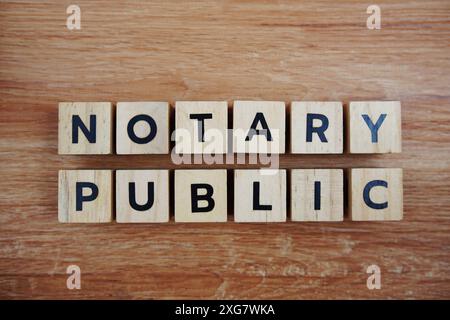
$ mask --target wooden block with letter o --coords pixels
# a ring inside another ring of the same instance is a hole
[[[351,153],[400,153],[402,141],[401,128],[401,105],[399,101],[361,101],[359,102],[351,102],[347,108],[347,139],[348,151]]]
[[[59,107],[58,140],[58,154],[112,154],[112,104],[108,102],[60,102]]]
[[[328,153],[335,154],[343,153],[343,108],[341,102],[300,102],[294,101],[291,105],[291,152],[303,154],[324,154]]]
[[[112,170],[59,170],[59,176],[58,199],[58,218],[60,222],[77,223],[100,223],[111,222],[113,217],[112,210]]]
[[[253,170],[234,170],[234,217],[236,222],[285,222],[287,209],[286,184],[286,170],[252,169]]]
[[[227,222],[227,171],[223,169],[217,170],[205,169],[207,170],[175,170],[175,222]]]
[[[344,206],[343,191],[344,178],[342,169],[293,169],[291,172],[291,221],[343,221]]]
[[[349,212],[351,219],[355,221],[398,220],[402,220],[403,216],[403,178],[402,169],[394,168],[370,168],[365,169],[350,169],[349,180]]]
[[[169,104],[166,102],[117,102],[116,139],[116,150],[117,154],[169,154]]]
[[[116,221],[119,223],[160,223],[169,221],[169,174],[168,170],[116,170]]]

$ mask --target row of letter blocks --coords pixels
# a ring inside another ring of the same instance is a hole
[[[113,200],[113,170],[60,170],[59,175],[59,221],[73,223],[97,223],[114,221],[114,213],[118,223],[160,223],[169,221],[169,170],[115,170],[115,206]],[[290,174],[290,221],[344,221],[344,169],[291,169]],[[248,169],[250,170],[234,170],[234,222],[287,222],[288,193],[287,170]],[[227,169],[203,169],[199,170],[174,170],[174,209],[176,222],[224,222],[228,220],[228,208]],[[348,210],[350,219],[356,221],[401,220],[403,213],[402,169],[369,169],[349,169],[347,177],[348,189]]]

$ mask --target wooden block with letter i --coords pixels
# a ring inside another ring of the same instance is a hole
[[[287,209],[286,186],[286,170],[254,169],[250,170],[234,170],[234,220],[237,222],[285,222]]]
[[[60,102],[59,107],[58,140],[58,154],[112,154],[112,104],[108,102]]]
[[[351,220],[358,221],[373,221],[402,220],[403,216],[403,186],[402,177],[403,179],[402,169],[394,168],[379,168],[375,169],[371,168],[363,169],[350,169],[349,180],[348,178],[349,188],[349,213]]]
[[[119,223],[157,223],[169,221],[169,175],[168,170],[116,170],[116,221]]]
[[[113,217],[112,212],[112,170],[59,170],[59,176],[58,199],[58,218],[60,222],[73,223],[98,223],[111,222]]]
[[[344,206],[343,201],[343,186],[344,182],[342,169],[293,169],[291,172],[291,221],[343,221]]]
[[[227,171],[223,169],[219,170],[211,170],[175,170],[175,222],[227,222]]]
[[[362,101],[358,102],[351,102],[347,108],[347,145],[349,153],[400,153],[402,141],[401,126],[401,105],[399,101]]]

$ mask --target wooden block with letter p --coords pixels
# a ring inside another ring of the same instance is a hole
[[[59,107],[58,140],[58,154],[112,154],[112,104],[109,102],[60,102]]]
[[[206,169],[208,170],[175,170],[175,222],[227,222],[227,171],[223,169],[217,170]]]
[[[116,221],[119,223],[160,223],[169,221],[169,174],[168,170],[116,170]]]
[[[349,153],[400,153],[402,141],[401,128],[401,105],[399,101],[362,101],[358,102],[351,102],[347,108],[347,145]]]
[[[344,208],[343,189],[344,180],[342,169],[293,169],[291,172],[291,221],[343,221]]]
[[[113,217],[112,210],[112,170],[59,170],[59,176],[58,199],[58,218],[60,222],[73,223],[100,223],[111,222]]]
[[[403,216],[403,176],[402,169],[396,168],[366,168],[362,169],[350,169],[349,180],[348,178],[349,188],[349,213],[351,220],[358,221],[373,221],[402,220]]]
[[[237,222],[285,222],[287,210],[286,183],[286,170],[254,169],[250,170],[234,170],[234,220]]]

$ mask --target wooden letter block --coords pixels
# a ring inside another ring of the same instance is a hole
[[[103,223],[112,221],[112,171],[108,170],[59,170],[59,177],[58,218],[60,222],[71,223]]]
[[[350,153],[401,153],[401,142],[402,138],[401,131],[401,105],[399,101],[365,101],[361,102],[350,102],[347,112],[347,144]]]
[[[285,103],[276,101],[235,101],[233,108],[233,147],[234,153],[261,153],[265,154],[272,153],[285,153]]]
[[[112,149],[111,137],[112,135],[112,105],[108,102],[63,102],[59,104],[58,144],[58,154],[112,154]]]
[[[227,222],[227,170],[175,170],[175,222]]]
[[[234,217],[236,222],[286,222],[286,208],[287,204],[286,191],[286,170],[274,170],[263,169],[259,170],[235,170],[234,173]]]
[[[402,169],[386,168],[380,169],[351,169],[349,177],[349,211],[351,219],[355,221],[395,220],[401,220],[403,216],[403,196]]]
[[[175,115],[176,139],[175,152],[178,154],[223,154],[227,153],[227,144],[228,106],[226,101],[177,101],[175,105]]]
[[[169,221],[169,175],[168,170],[118,170],[116,173],[116,221],[119,223],[160,223]]]
[[[325,153],[336,154],[343,153],[343,108],[341,102],[292,102],[291,107],[291,153],[302,154],[327,154]]]
[[[117,102],[116,139],[116,150],[117,154],[169,154],[169,104],[166,102]]]
[[[291,221],[343,221],[343,169],[292,169],[291,174]]]

